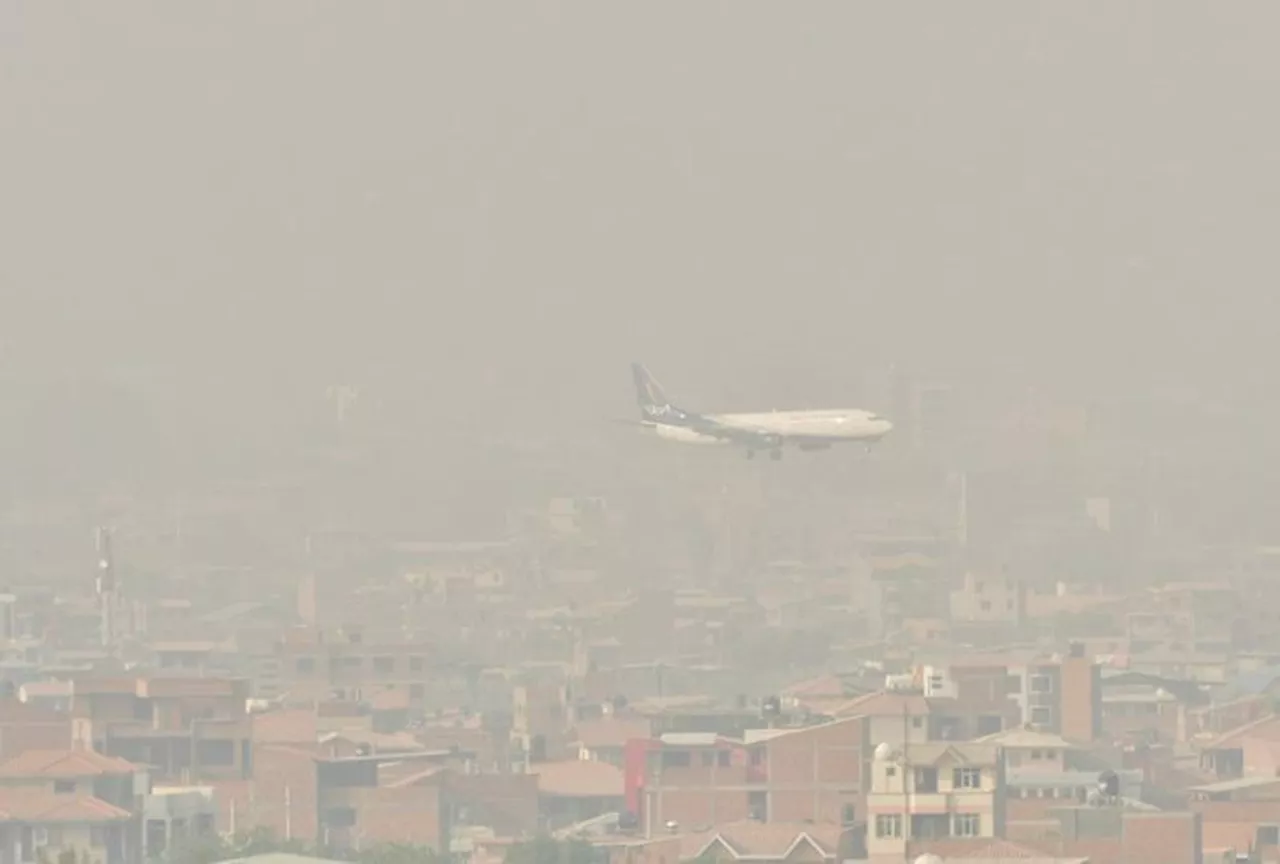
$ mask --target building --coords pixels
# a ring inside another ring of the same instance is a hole
[[[919,554],[906,554],[871,559],[870,594],[867,610],[870,638],[892,640],[900,637],[911,621],[947,621],[950,617],[950,596],[944,571],[935,558]]]
[[[167,852],[200,837],[212,837],[216,832],[216,808],[213,789],[208,787],[156,787],[146,796],[143,807],[141,836],[143,857],[148,860],[161,858]]]
[[[621,717],[612,715],[595,719],[578,721],[575,726],[578,759],[604,762],[621,768],[624,764],[625,751],[627,742],[634,739],[648,739],[652,733],[652,723],[645,717]]]
[[[833,864],[853,856],[841,853],[849,850],[848,830],[839,825],[802,823],[801,824],[746,822],[721,824],[710,831],[687,835],[681,838],[681,860],[725,864],[742,861],[757,864]]]
[[[1101,733],[1103,720],[1101,668],[1093,659],[1085,656],[1082,644],[1072,643],[1068,655],[1044,660],[1031,660],[1024,666],[1010,669],[1017,680],[1012,697],[1022,709],[1024,724],[1039,731],[1055,733],[1083,744],[1096,740]]]
[[[741,741],[706,733],[670,733],[655,739],[629,741],[625,769],[626,808],[638,817],[642,830],[650,837],[671,822],[686,826],[711,825],[752,819],[769,822],[806,822],[853,825],[861,808],[866,760],[870,757],[868,718],[856,716],[805,727],[748,731]]]
[[[450,831],[458,815],[443,784],[447,775],[441,768],[460,759],[462,755],[451,751],[423,751],[406,753],[321,757],[315,760],[315,795],[317,818],[317,844],[347,849],[378,843],[396,843],[428,846],[441,853],[450,849]]]
[[[1005,731],[985,737],[976,742],[997,745],[1003,750],[1005,770],[1010,774],[1019,773],[1059,774],[1073,767],[1072,755],[1080,752],[1080,748],[1061,736],[1028,728],[1020,728]]]
[[[11,698],[0,700],[0,758],[11,757],[29,750],[52,750],[67,749],[73,746],[73,723],[70,717],[51,708]]]
[[[290,704],[312,703],[338,697],[358,702],[367,694],[386,689],[405,690],[410,706],[421,708],[426,700],[428,683],[434,671],[429,666],[431,647],[419,642],[368,641],[357,630],[336,636],[313,630],[300,630],[281,640],[277,645],[275,670],[278,677],[273,685]]]
[[[980,625],[989,628],[995,625],[1017,626],[1021,624],[1026,614],[1026,596],[1025,587],[1021,581],[1007,574],[988,574],[980,572],[965,572],[960,588],[952,591],[950,597],[951,619],[956,624]]]
[[[126,761],[83,750],[27,750],[0,765],[0,826],[22,862],[36,861],[40,854],[55,859],[68,851],[93,864],[121,864],[141,858],[138,814],[150,783],[145,772]]]
[[[155,778],[183,784],[211,780],[248,778],[252,772],[252,724],[247,708],[248,682],[240,679],[155,677],[147,678],[107,678],[85,677],[74,681],[71,713],[74,722],[87,725],[94,750],[135,763],[149,765]]]
[[[996,838],[1004,836],[1004,787],[1003,754],[998,746],[989,744],[940,742],[906,747],[878,744],[871,766],[870,787],[866,797],[867,849],[870,861],[904,861],[913,842],[951,838]]]

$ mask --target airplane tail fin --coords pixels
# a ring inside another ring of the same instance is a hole
[[[633,378],[636,390],[637,402],[643,418],[650,419],[672,409],[672,403],[661,386],[641,363],[635,361],[632,365]]]

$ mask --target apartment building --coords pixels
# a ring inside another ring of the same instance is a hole
[[[670,733],[655,739],[638,739],[628,742],[625,763],[626,808],[637,816],[646,834],[660,833],[671,822],[691,828],[750,819],[771,822],[855,823],[862,806],[864,764],[870,755],[868,718],[857,716],[807,727],[749,731],[742,740],[724,738],[711,733]]]
[[[1003,754],[998,746],[989,744],[936,742],[905,747],[882,743],[875,748],[870,773],[870,787],[866,797],[867,845],[869,861],[904,861],[912,843],[949,838],[996,838],[1004,835],[1004,781]]]
[[[951,618],[954,623],[977,624],[989,627],[996,625],[1016,626],[1022,622],[1026,614],[1026,589],[1021,581],[1007,574],[989,574],[981,572],[966,572],[959,587],[951,592],[950,599]]]
[[[0,701],[0,758],[13,756],[31,749],[64,749],[73,745],[73,725],[69,716],[54,709],[9,698]]]
[[[90,864],[120,864],[140,858],[139,814],[149,783],[146,773],[126,761],[84,750],[27,750],[0,765],[0,834],[7,849],[15,850],[18,861],[31,862],[42,856],[55,860],[69,851]]]
[[[978,655],[943,664],[922,666],[919,677],[923,692],[933,710],[934,740],[970,740],[1022,725],[1022,710],[1011,697],[1021,688],[1021,681],[1010,673],[1011,656],[1006,655]]]
[[[1142,608],[1129,616],[1127,631],[1134,654],[1158,647],[1193,653],[1228,653],[1244,645],[1238,644],[1239,636],[1247,632],[1247,618],[1239,591],[1229,582],[1176,582],[1151,589],[1141,598]]]
[[[427,694],[427,686],[432,673],[429,663],[432,653],[430,646],[419,642],[366,641],[363,634],[355,631],[336,635],[314,630],[302,630],[291,634],[278,643],[276,651],[276,689],[288,702],[298,704],[337,698],[358,700],[379,690],[400,689],[406,692],[411,706],[422,707]]]
[[[75,679],[71,704],[72,722],[87,729],[83,734],[99,752],[138,764],[149,765],[155,778],[180,783],[245,778],[252,772],[252,723],[247,711],[248,682],[240,679],[155,677],[147,678],[84,678]]]
[[[384,755],[360,755],[317,758],[315,762],[315,798],[317,810],[317,842],[334,848],[354,848],[375,843],[408,843],[428,846],[441,852],[448,852],[451,827],[458,821],[459,807],[447,789],[448,773],[441,770],[442,766],[458,764],[464,755],[450,751],[422,751]]]
[[[1009,668],[1015,679],[1012,697],[1022,710],[1024,724],[1040,731],[1056,733],[1074,741],[1085,743],[1093,741],[1101,734],[1103,716],[1101,670],[1095,661],[1085,655],[1082,644],[1074,643],[1066,656],[1032,660],[1022,666]]]

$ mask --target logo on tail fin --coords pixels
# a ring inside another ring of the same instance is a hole
[[[667,422],[686,419],[687,415],[673,405],[661,386],[641,363],[632,363],[633,378],[636,390],[637,401],[644,419],[653,422]]]

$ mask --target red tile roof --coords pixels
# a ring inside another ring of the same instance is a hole
[[[33,750],[20,753],[6,762],[0,764],[0,778],[15,779],[33,778],[68,779],[115,775],[132,774],[137,770],[134,765],[124,760],[103,755],[93,750]]]
[[[99,823],[125,821],[132,817],[129,812],[93,796],[77,795],[59,795],[47,790],[17,789],[2,789],[0,793],[0,821],[35,823]]]
[[[931,706],[922,694],[914,693],[897,693],[885,691],[865,695],[851,700],[838,707],[833,714],[838,717],[849,717],[861,715],[875,717],[902,716],[906,714],[910,716],[923,716],[931,714]]]
[[[718,843],[734,858],[759,858],[786,859],[797,846],[807,843],[826,859],[835,857],[843,831],[840,826],[829,824],[764,823],[755,821],[745,821],[721,825],[714,830],[688,836],[681,841],[682,855],[691,858],[700,858]]]

